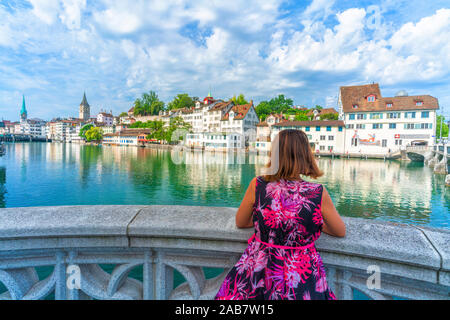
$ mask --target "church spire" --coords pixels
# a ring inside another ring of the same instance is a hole
[[[81,107],[82,106],[89,106],[88,101],[87,103],[87,99],[85,93],[85,91],[83,97],[81,104],[80,102]]]
[[[24,95],[23,94],[23,98],[22,107],[20,112],[20,116],[21,120],[26,120],[27,118],[27,112],[26,108]]]

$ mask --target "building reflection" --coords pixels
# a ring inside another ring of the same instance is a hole
[[[6,202],[5,195],[7,191],[6,190],[6,168],[2,166],[1,168],[0,166],[0,208],[5,208],[6,206]]]

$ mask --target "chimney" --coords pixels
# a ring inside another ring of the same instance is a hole
[[[250,100],[250,105],[253,105],[253,100]]]

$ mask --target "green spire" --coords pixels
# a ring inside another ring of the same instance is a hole
[[[27,112],[26,108],[24,95],[23,94],[23,98],[22,107],[20,113],[21,119],[26,119],[27,117]]]
[[[209,89],[208,97],[212,97],[211,94],[211,85]]]

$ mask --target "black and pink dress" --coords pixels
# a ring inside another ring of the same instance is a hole
[[[304,181],[281,180],[277,182],[267,182],[261,177],[256,178],[256,187],[255,202],[253,210],[253,218],[255,233],[249,240],[249,245],[235,266],[230,270],[217,294],[216,299],[232,300],[265,299],[263,300],[284,299],[308,300],[312,299],[335,300],[335,296],[327,284],[324,266],[321,258],[315,247],[314,243],[320,236],[323,223],[321,211],[321,202],[323,189],[322,185]]]

